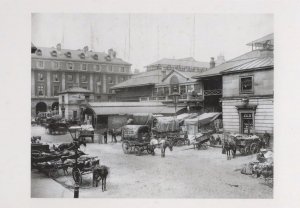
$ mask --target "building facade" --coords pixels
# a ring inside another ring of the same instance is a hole
[[[222,102],[224,131],[241,133],[244,134],[263,134],[266,132],[273,135],[273,129],[274,121],[273,123],[274,79],[274,72],[273,57],[267,57],[255,60],[245,66],[240,66],[239,69],[234,69],[224,72],[223,77],[223,95]]]
[[[274,68],[273,45],[273,34],[270,34],[252,42],[249,46],[252,46],[252,51],[238,59],[248,60],[244,63],[221,72],[223,79],[223,93],[222,102],[224,131],[229,132],[233,132],[245,134],[251,134],[262,135],[267,132],[273,137],[274,116],[273,118],[274,106]]]
[[[106,53],[89,51],[87,45],[84,49],[76,50],[62,49],[60,44],[55,48],[36,47],[36,50],[32,50],[31,57],[31,106],[32,116],[35,116],[39,112],[43,112],[59,108],[58,96],[59,92],[64,91],[73,87],[78,87],[86,89],[92,92],[96,101],[115,101],[114,95],[111,90],[111,87],[121,82],[128,80],[131,76],[131,65],[121,59],[116,57],[116,52],[111,49]]]

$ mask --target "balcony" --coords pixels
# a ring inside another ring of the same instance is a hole
[[[204,96],[215,96],[222,95],[222,89],[214,89],[210,90],[204,90]]]

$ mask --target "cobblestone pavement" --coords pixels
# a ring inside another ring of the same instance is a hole
[[[240,171],[242,164],[246,163],[255,158],[255,155],[243,156],[238,155],[235,159],[227,160],[225,155],[221,154],[221,148],[209,148],[206,150],[193,150],[191,146],[175,147],[171,153],[167,148],[165,158],[161,158],[158,148],[155,156],[145,154],[141,156],[137,156],[134,154],[124,154],[122,150],[121,143],[98,144],[97,141],[93,144],[88,142],[85,152],[92,156],[99,156],[101,164],[106,165],[110,167],[110,174],[107,180],[107,191],[102,192],[100,187],[96,188],[91,185],[91,174],[83,176],[83,183],[80,189],[80,197],[91,198],[153,198],[272,198],[273,194],[273,190],[264,180],[241,174]],[[73,191],[72,187],[74,182],[70,176],[64,176],[63,174],[55,181],[44,175],[32,171],[32,197],[69,197]],[[42,142],[57,143],[72,141],[70,135],[61,135],[55,136],[47,135],[42,127],[32,127],[32,135],[42,135]],[[53,185],[49,186],[44,182],[48,180],[57,183],[59,187]],[[59,192],[59,194],[50,194],[53,192]]]

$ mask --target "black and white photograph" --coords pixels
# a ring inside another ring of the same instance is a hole
[[[98,13],[31,13],[31,198],[181,198],[204,199],[218,198],[229,199],[272,199],[274,178],[273,146],[277,139],[274,132],[274,41],[273,14],[202,14],[194,13],[182,14],[112,13],[108,14]]]
[[[0,161],[0,207],[15,208],[78,208],[100,207],[109,208],[157,208],[236,208],[296,208],[300,207],[299,126],[299,91],[300,17],[299,13],[300,1],[294,0],[209,0],[87,0],[83,1],[51,0],[1,0],[0,5],[0,80],[1,108],[0,127],[1,142]]]

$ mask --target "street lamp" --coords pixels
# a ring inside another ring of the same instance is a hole
[[[75,164],[73,168],[75,176],[74,178],[75,182],[74,191],[74,198],[79,198],[79,187],[80,189],[79,182],[80,178],[78,170],[78,159],[77,161],[78,156],[79,140],[79,134],[76,133],[81,130],[81,127],[77,126],[73,126],[69,128],[69,130],[70,134],[75,144]]]
[[[180,94],[176,92],[171,95],[173,98],[175,108],[175,112],[174,116],[176,117],[177,109],[177,105],[178,99],[180,96]]]

